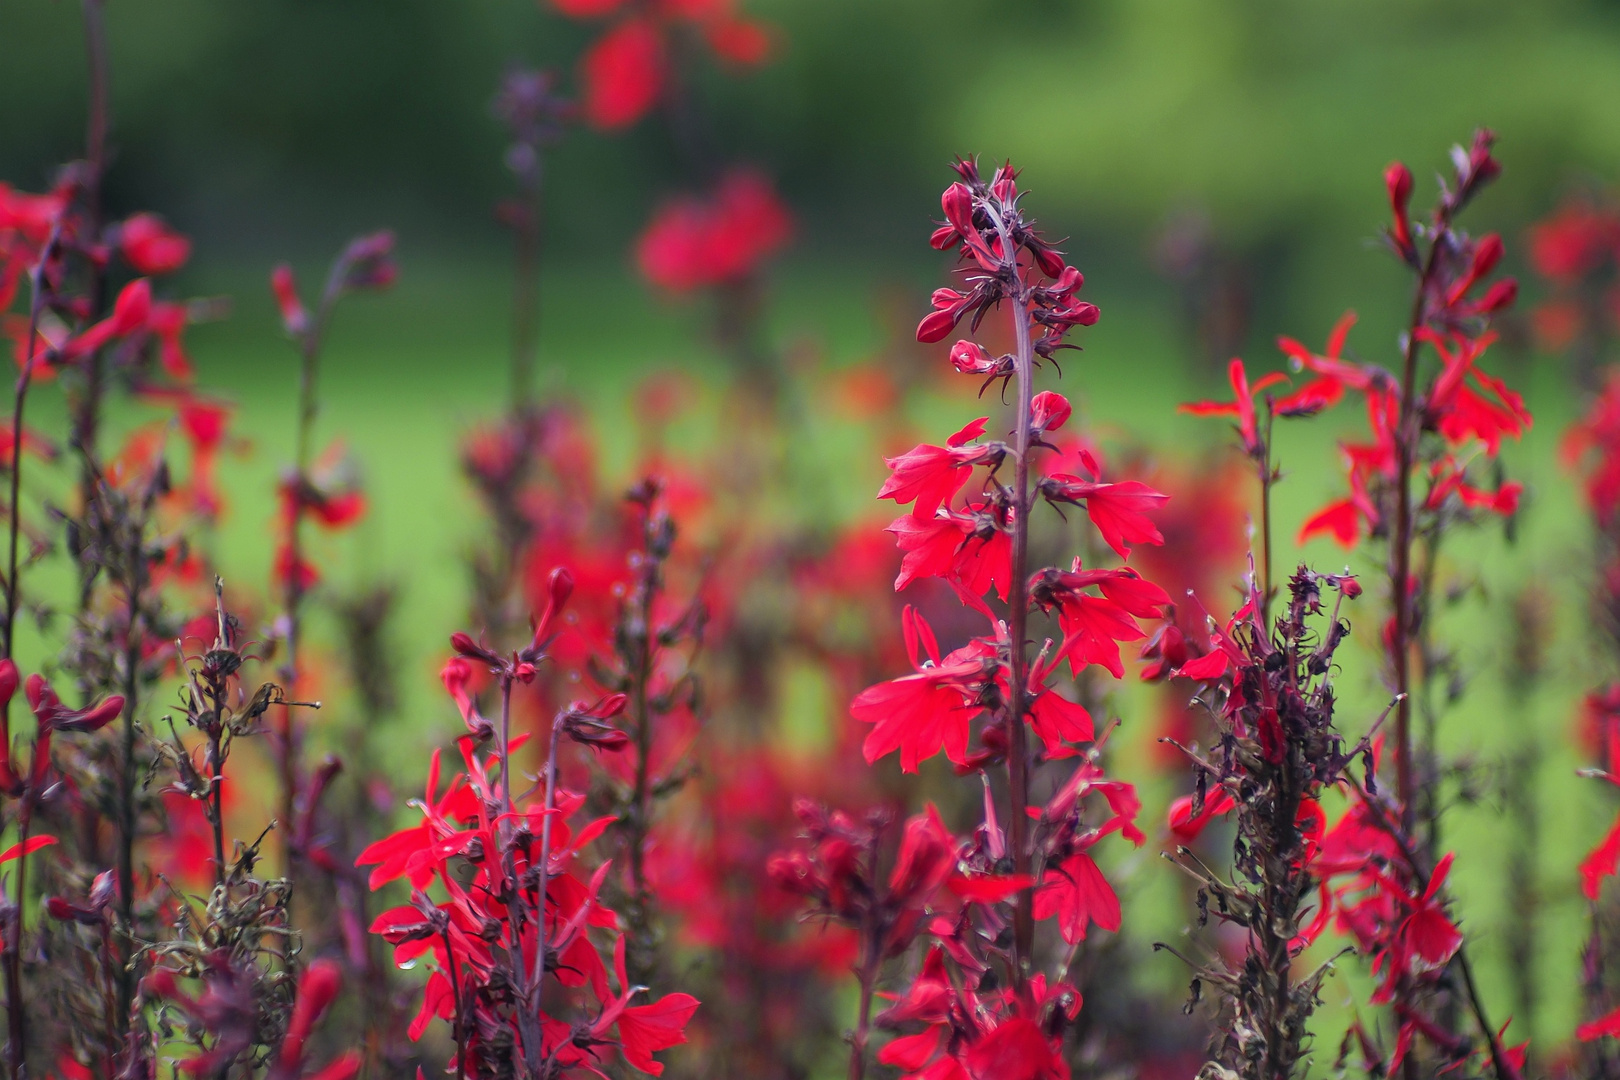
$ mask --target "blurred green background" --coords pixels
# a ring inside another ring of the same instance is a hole
[[[1459,0],[1095,0],[753,0],[745,8],[778,28],[778,59],[759,72],[706,71],[700,88],[727,156],[766,164],[799,215],[799,240],[774,281],[770,321],[777,341],[832,369],[892,351],[946,265],[924,243],[952,154],[1010,157],[1023,168],[1032,211],[1067,244],[1104,316],[1065,381],[1091,415],[1193,457],[1221,439],[1220,424],[1175,416],[1173,403],[1219,389],[1219,361],[1239,351],[1261,370],[1276,366],[1275,333],[1318,343],[1347,306],[1363,314],[1351,343],[1364,358],[1389,361],[1407,279],[1370,241],[1386,215],[1379,173],[1395,157],[1413,165],[1423,203],[1447,148],[1482,123],[1496,129],[1506,175],[1471,212],[1470,226],[1505,233],[1511,270],[1524,274],[1522,230],[1569,192],[1620,180],[1620,2],[1592,0],[1507,4]],[[115,153],[108,195],[114,212],[155,208],[197,241],[178,293],[234,297],[234,317],[191,335],[202,382],[239,400],[247,445],[223,470],[233,505],[219,541],[226,572],[260,590],[267,577],[272,481],[291,453],[295,357],[279,332],[265,283],[270,263],[290,257],[311,284],[343,238],[387,224],[399,231],[402,280],[389,295],[352,301],[337,317],[323,376],[322,438],[341,435],[363,464],[373,501],[366,524],[322,555],[339,587],[395,579],[404,592],[397,650],[415,688],[399,721],[398,766],[408,771],[445,728],[433,676],[444,635],[464,614],[463,551],[477,529],[476,507],[458,478],[456,440],[501,403],[508,340],[509,244],[491,209],[507,193],[502,134],[487,105],[503,69],[516,62],[570,67],[595,30],[523,0],[260,0],[110,0]],[[1457,548],[1458,563],[1488,568],[1492,586],[1472,592],[1446,617],[1473,681],[1448,721],[1447,742],[1490,763],[1544,741],[1544,986],[1537,1031],[1557,1041],[1572,1028],[1582,916],[1572,866],[1607,823],[1606,792],[1571,777],[1579,761],[1565,739],[1578,695],[1607,673],[1584,625],[1586,526],[1552,448],[1579,405],[1563,361],[1534,353],[1522,324],[1508,323],[1495,367],[1528,389],[1538,426],[1504,456],[1531,491],[1517,544],[1491,529]],[[542,353],[552,386],[588,403],[610,463],[629,461],[628,392],[642,373],[669,368],[719,376],[703,308],[656,297],[632,275],[626,249],[658,199],[688,182],[660,124],[648,122],[623,138],[573,131],[551,158]],[[0,0],[0,179],[33,190],[81,147],[85,91],[79,10],[65,0]],[[1493,984],[1502,985],[1502,808],[1487,799],[1457,809],[1453,837],[1476,854],[1458,866],[1459,894]],[[1514,589],[1534,578],[1565,599],[1548,692],[1515,706],[1498,676],[1512,641],[1504,607]],[[868,516],[881,471],[876,444],[828,421],[795,451],[832,517]],[[1331,438],[1358,417],[1347,415],[1283,434],[1280,515],[1287,533],[1337,485]],[[974,414],[966,390],[913,403],[911,419],[926,433],[950,431]],[[1170,872],[1143,854],[1128,888],[1171,901]],[[1347,696],[1346,714],[1369,715],[1378,692],[1370,684]],[[1323,543],[1309,553],[1329,566],[1344,557]],[[1168,987],[1183,975],[1167,963],[1155,970]]]

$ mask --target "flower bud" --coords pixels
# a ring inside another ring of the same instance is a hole
[[[1460,303],[1469,291],[1498,264],[1503,254],[1503,245],[1499,234],[1492,233],[1484,237],[1476,244],[1469,268],[1452,286],[1447,298],[1449,303],[1453,305]]]
[[[550,635],[552,624],[571,595],[574,587],[574,578],[571,571],[565,566],[558,566],[551,571],[547,585],[547,606],[535,624],[531,646],[525,656],[531,659],[539,655]]]
[[[124,707],[125,699],[119,695],[112,695],[97,705],[56,722],[55,729],[63,731],[94,732],[98,730],[120,715]]]
[[[584,716],[604,720],[619,716],[624,710],[628,701],[627,695],[623,693],[615,693],[606,696],[593,705],[586,706],[581,703],[576,703],[573,710]]]
[[[1003,164],[997,171],[991,185],[992,192],[1002,203],[1011,203],[1017,198],[1016,173],[1009,164]]]
[[[1053,315],[1073,325],[1092,326],[1097,322],[1100,316],[1100,309],[1095,305],[1088,302],[1076,301],[1071,298],[1070,302],[1062,308],[1055,310]]]
[[[1047,277],[1057,279],[1061,277],[1068,268],[1060,254],[1048,246],[1038,241],[1031,240],[1027,245],[1036,262]]]
[[[958,316],[956,312],[948,309],[934,311],[921,320],[917,329],[917,340],[922,343],[933,343],[943,340],[954,329]]]
[[[355,239],[340,257],[344,265],[343,288],[351,290],[378,290],[388,288],[397,277],[397,267],[392,258],[394,239],[393,233],[386,230]]]
[[[1413,178],[1409,169],[1402,163],[1397,161],[1390,164],[1385,171],[1385,181],[1393,213],[1398,219],[1407,217],[1409,203],[1413,188]]]
[[[450,640],[451,647],[459,654],[472,659],[480,660],[494,667],[500,666],[502,662],[501,658],[491,651],[483,647],[469,635],[463,632],[456,632],[451,635]]]
[[[572,740],[595,749],[617,752],[629,747],[630,739],[626,733],[605,723],[582,716],[571,714],[564,719],[562,729]]]
[[[1504,252],[1504,246],[1499,233],[1491,233],[1481,239],[1476,246],[1473,257],[1471,272],[1475,280],[1488,275],[1499,262]]]
[[[1478,303],[1477,310],[1482,314],[1491,314],[1511,306],[1517,298],[1518,286],[1516,279],[1508,278],[1495,282]]]
[[[962,237],[968,235],[974,228],[972,220],[973,210],[973,195],[966,185],[957,181],[946,188],[942,196],[942,207],[947,220]]]
[[[109,869],[98,874],[93,881],[88,897],[91,904],[98,909],[104,908],[112,901],[116,894],[116,879],[114,871]]]
[[[793,852],[788,854],[774,856],[769,859],[766,868],[769,879],[777,886],[795,894],[808,895],[814,888],[816,875],[812,864],[807,856],[801,852]]]
[[[1408,262],[1416,262],[1416,252],[1412,241],[1408,208],[1413,186],[1412,174],[1402,162],[1394,162],[1386,169],[1385,180],[1393,216],[1391,237],[1400,256]]]
[[[550,601],[555,608],[561,608],[570,597],[575,585],[575,580],[571,571],[565,566],[559,566],[552,571],[548,579],[548,590]]]
[[[1053,294],[1061,296],[1071,295],[1079,290],[1084,285],[1084,276],[1078,269],[1072,266],[1065,266],[1058,275],[1054,275],[1057,279],[1049,288]]]

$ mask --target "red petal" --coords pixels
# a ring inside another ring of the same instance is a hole
[[[57,838],[49,835],[40,835],[12,846],[0,853],[0,863],[24,857],[43,848],[58,843]]]

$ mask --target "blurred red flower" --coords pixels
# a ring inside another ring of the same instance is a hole
[[[683,196],[668,202],[659,210],[636,244],[636,262],[642,274],[654,285],[677,293],[745,278],[790,241],[794,229],[792,216],[766,177],[754,170],[738,169],[725,176],[710,196]]]

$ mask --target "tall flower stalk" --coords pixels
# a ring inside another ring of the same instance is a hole
[[[1309,1046],[1308,1023],[1333,960],[1301,972],[1298,955],[1323,929],[1330,913],[1322,870],[1316,865],[1324,831],[1323,793],[1341,784],[1357,759],[1371,760],[1368,741],[1348,746],[1334,724],[1335,693],[1327,676],[1350,625],[1340,615],[1342,601],[1361,592],[1353,577],[1319,575],[1301,567],[1290,580],[1286,605],[1274,622],[1262,614],[1262,590],[1252,577],[1244,604],[1223,629],[1212,631],[1212,651],[1183,664],[1175,674],[1204,683],[1201,696],[1215,718],[1220,741],[1206,751],[1181,747],[1195,769],[1195,789],[1178,833],[1178,862],[1197,883],[1200,923],[1210,916],[1243,930],[1242,960],[1190,961],[1200,980],[1220,994],[1219,1018],[1210,1067],[1216,1074],[1266,1080],[1285,1080],[1300,1070]],[[1231,878],[1203,864],[1187,846],[1209,821],[1224,813],[1236,826]],[[1336,592],[1330,613],[1323,607],[1324,588]]]
[[[282,621],[279,629],[284,648],[279,674],[283,684],[296,690],[299,681],[305,600],[319,576],[305,555],[306,521],[311,519],[330,528],[347,526],[357,520],[366,505],[358,490],[317,474],[314,465],[314,427],[319,411],[318,383],[319,366],[329,322],[339,300],[353,292],[386,289],[398,275],[393,259],[394,235],[385,231],[359,237],[347,245],[333,261],[313,312],[303,306],[292,269],[283,263],[274,270],[271,282],[285,330],[297,349],[300,359],[293,466],[280,486],[282,534],[276,557],[275,574],[281,589]],[[276,753],[280,772],[280,821],[290,830],[298,816],[300,733],[290,707],[281,709]],[[294,870],[295,850],[290,842],[284,844],[284,866],[289,877]]]
[[[862,942],[862,1009],[852,1041],[851,1078],[864,1074],[869,1024],[907,1032],[879,1050],[878,1061],[916,1072],[937,1067],[942,1075],[1005,1073],[1030,1078],[1064,1076],[1063,1037],[1079,1011],[1080,993],[1069,981],[1071,963],[1092,924],[1113,931],[1122,924],[1119,900],[1089,851],[1111,832],[1142,843],[1134,818],[1140,805],[1130,784],[1107,779],[1097,761],[1101,747],[1088,710],[1051,684],[1064,660],[1076,675],[1094,663],[1121,677],[1120,643],[1145,636],[1136,619],[1160,617],[1169,597],[1127,567],[1028,570],[1031,519],[1038,501],[1083,507],[1105,542],[1123,559],[1133,544],[1163,542],[1147,514],[1166,498],[1137,482],[1104,482],[1090,452],[1076,447],[1043,476],[1036,472],[1036,453],[1058,454],[1048,439],[1070,419],[1071,406],[1060,394],[1034,391],[1035,370],[1064,348],[1068,331],[1095,323],[1098,308],[1077,298],[1084,278],[1037,232],[1021,208],[1015,172],[1004,165],[986,182],[973,161],[961,161],[941,200],[946,220],[932,235],[937,250],[960,247],[965,288],[937,290],[916,335],[925,344],[944,340],[970,311],[973,329],[996,308],[1008,313],[1016,351],[996,358],[971,339],[955,342],[950,357],[957,371],[1014,389],[1012,441],[982,440],[989,417],[973,420],[939,446],[924,444],[887,461],[892,473],[878,495],[913,507],[889,527],[904,554],[897,590],[920,578],[938,577],[989,624],[989,632],[944,655],[928,621],[908,607],[902,622],[915,673],[868,688],[852,701],[851,715],[873,726],[862,747],[869,763],[898,751],[905,773],[942,751],[960,773],[980,775],[984,814],[969,838],[953,837],[933,810],[908,821],[886,887],[879,881],[875,841],[845,816],[804,811],[811,847],[776,863],[777,880],[815,901],[812,913],[854,926]],[[923,935],[934,941],[903,994],[877,1017],[867,1015],[881,969]],[[1032,610],[1056,614],[1061,641],[1029,642]],[[1038,953],[1035,924],[1054,919],[1062,950]],[[1030,805],[1035,771],[1049,774],[1052,794],[1043,805]],[[976,490],[962,491],[979,468],[986,470]],[[1012,481],[1001,478],[1010,457]]]
[[[564,739],[610,753],[629,746],[629,737],[612,724],[627,702],[621,693],[591,703],[576,701],[558,710],[551,724],[541,793],[517,788],[515,753],[527,738],[512,731],[512,691],[533,683],[558,630],[574,581],[562,568],[549,578],[547,607],[536,620],[530,644],[503,656],[461,632],[451,637],[456,654],[444,680],[457,700],[469,737],[459,740],[467,769],[439,793],[439,753],[434,752],[421,825],[400,831],[361,852],[359,865],[374,865],[372,888],[406,875],[413,886],[411,903],[382,912],[371,928],[395,946],[396,961],[406,962],[428,953],[434,960],[420,1012],[408,1033],[417,1040],[434,1017],[449,1019],[457,1048],[454,1067],[458,1077],[542,1080],[588,1072],[598,1075],[607,1051],[616,1045],[630,1067],[656,1076],[664,1068],[651,1054],[685,1041],[684,1028],[699,1003],[688,994],[670,994],[648,1005],[629,1004],[647,988],[631,981],[625,970],[625,937],[614,932],[613,960],[620,991],[614,994],[591,930],[612,931],[618,920],[598,899],[611,864],[601,863],[584,883],[571,870],[585,847],[613,823],[608,816],[575,828],[567,822],[585,799],[558,786],[557,755]],[[499,721],[485,719],[465,686],[479,667],[491,677],[501,698]],[[475,869],[469,883],[460,881],[451,860],[464,860]],[[587,985],[595,1005],[577,999]],[[442,889],[442,901],[424,890]]]
[[[1343,356],[1354,315],[1342,318],[1321,354],[1285,337],[1278,344],[1308,381],[1280,400],[1267,399],[1268,416],[1312,416],[1357,391],[1366,399],[1372,441],[1344,445],[1350,493],[1309,518],[1299,540],[1326,533],[1351,548],[1368,535],[1384,539],[1391,612],[1383,634],[1393,699],[1394,792],[1380,790],[1372,771],[1359,783],[1341,768],[1319,781],[1346,787],[1357,797],[1349,813],[1323,835],[1309,867],[1322,884],[1319,920],[1333,913],[1382,978],[1372,1002],[1391,1005],[1397,1025],[1397,1044],[1387,1052],[1362,1032],[1371,1062],[1413,1077],[1433,1063],[1454,1066],[1483,1051],[1499,1080],[1517,1077],[1525,1048],[1508,1048],[1488,1020],[1461,933],[1451,920],[1445,886],[1453,856],[1441,853],[1438,828],[1440,776],[1431,720],[1421,763],[1416,758],[1411,718],[1416,674],[1425,687],[1438,662],[1427,630],[1436,550],[1445,531],[1485,513],[1514,514],[1521,486],[1509,482],[1483,488],[1469,465],[1478,457],[1495,458],[1504,439],[1521,435],[1532,421],[1520,397],[1477,363],[1494,339],[1487,325],[1517,294],[1511,278],[1486,285],[1503,254],[1499,236],[1471,237],[1455,225],[1459,212],[1499,173],[1489,132],[1481,131],[1468,148],[1454,150],[1452,175],[1441,181],[1439,200],[1426,221],[1414,222],[1409,212],[1413,178],[1403,164],[1392,165],[1384,177],[1394,219],[1386,237],[1390,249],[1417,276],[1410,322],[1399,343],[1399,373]],[[1236,401],[1230,406],[1205,403],[1191,410],[1236,414],[1244,450],[1259,462],[1270,451],[1257,429],[1252,394],[1278,377],[1269,375],[1250,388],[1240,360],[1231,368]],[[1217,650],[1180,668],[1182,674],[1208,674],[1243,655],[1228,639],[1217,639]],[[1232,793],[1240,824],[1240,846],[1251,850],[1263,840],[1244,834],[1242,791]],[[1420,363],[1429,349],[1440,363],[1434,369]],[[1335,759],[1318,755],[1313,768],[1329,767]],[[1476,1022],[1475,1038],[1466,1033],[1465,1013]],[[1413,555],[1421,545],[1422,573]]]

